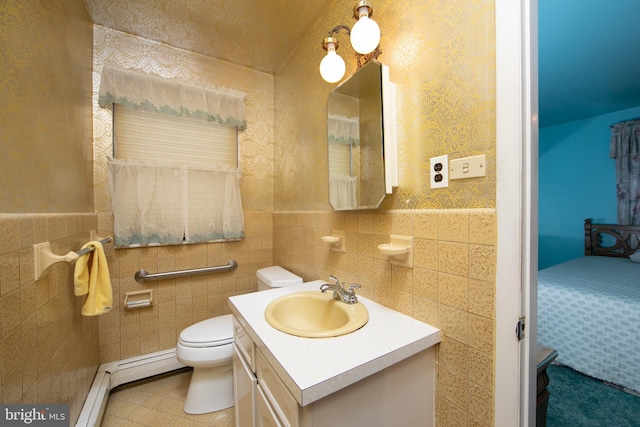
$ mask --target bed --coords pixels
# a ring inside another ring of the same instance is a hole
[[[556,361],[586,375],[636,391],[640,391],[640,262],[631,261],[640,257],[637,244],[640,239],[640,226],[630,226],[595,224],[590,220],[585,220],[585,256],[538,271],[538,343],[558,350],[558,356]]]

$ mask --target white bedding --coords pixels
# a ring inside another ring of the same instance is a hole
[[[635,263],[628,259],[597,256],[590,256],[576,259],[538,271],[538,343],[558,350],[557,361],[590,376],[635,390],[640,392],[640,263]]]

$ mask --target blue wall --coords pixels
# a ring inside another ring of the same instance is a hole
[[[609,157],[610,125],[620,121],[640,117],[640,106],[639,107],[540,129],[539,138],[539,221],[538,249],[539,270],[583,255],[584,244],[583,223],[585,218],[590,218],[599,223],[617,223],[616,204],[616,191],[615,160]]]

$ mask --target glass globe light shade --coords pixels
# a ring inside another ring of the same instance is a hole
[[[378,45],[379,45],[381,32],[377,23],[365,14],[363,14],[354,25],[350,34],[350,41],[355,51],[361,54],[367,54],[375,50]]]
[[[322,78],[329,83],[334,83],[340,80],[344,76],[346,68],[344,60],[337,54],[333,43],[329,43],[327,50],[327,55],[322,60],[319,67]]]

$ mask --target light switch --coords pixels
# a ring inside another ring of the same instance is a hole
[[[486,175],[485,155],[480,155],[476,156],[450,160],[449,164],[450,167],[449,172],[449,178],[450,180],[467,178],[482,177]]]

